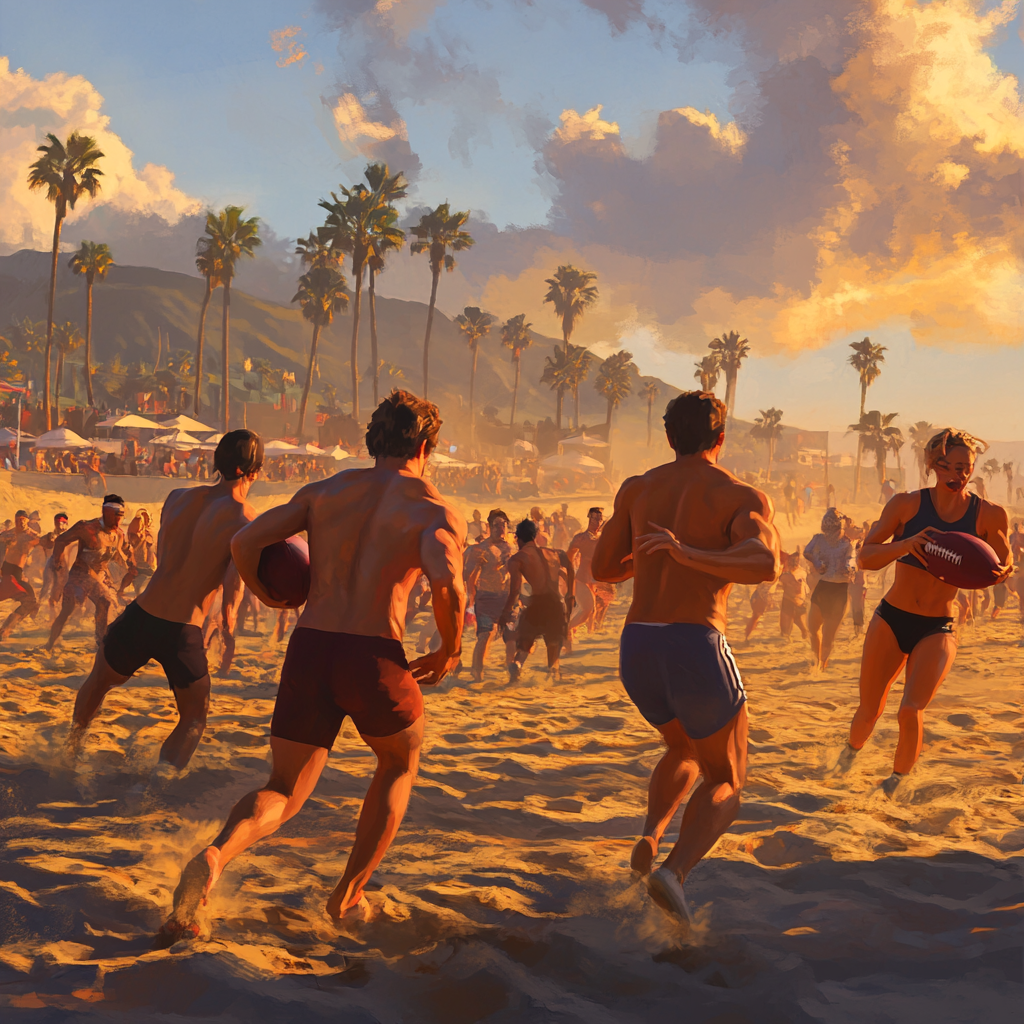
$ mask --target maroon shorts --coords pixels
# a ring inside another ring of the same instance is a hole
[[[349,634],[299,627],[292,632],[282,670],[280,685],[271,725],[271,736],[331,749],[346,716],[350,716],[360,734],[375,737],[389,736],[409,727],[423,714],[422,694],[411,674],[402,643],[392,638]]]

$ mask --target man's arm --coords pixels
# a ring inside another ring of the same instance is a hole
[[[603,528],[598,538],[591,562],[591,574],[598,582],[621,583],[633,576],[632,560],[632,548],[631,505],[641,477],[633,477],[624,481],[615,498],[613,515]]]
[[[575,570],[573,560],[569,557],[567,552],[559,552],[559,560],[566,572],[566,580],[567,584],[566,601],[567,608],[571,616],[572,609],[575,604]]]
[[[433,685],[439,683],[460,658],[466,599],[463,583],[463,547],[465,539],[465,524],[453,516],[445,515],[443,520],[425,529],[420,542],[421,567],[430,581],[433,613],[442,643],[437,651],[415,660],[409,667],[414,677],[421,685]]]
[[[520,598],[523,577],[520,563],[518,557],[514,556],[509,559],[508,566],[510,574],[510,592],[498,622],[498,628],[502,629],[508,623]]]
[[[637,537],[637,551],[648,555],[664,550],[680,564],[735,583],[754,584],[774,581],[779,577],[781,567],[779,534],[772,522],[774,511],[768,496],[752,489],[751,500],[735,514],[730,527],[731,546],[723,550],[711,551],[681,544],[669,529],[650,523],[652,532]]]
[[[292,498],[288,503],[273,508],[256,517],[233,536],[231,543],[231,551],[235,566],[242,580],[263,604],[273,607],[284,608],[288,605],[271,597],[258,578],[259,561],[263,548],[306,530],[308,525],[308,504],[301,489]]]
[[[79,521],[58,537],[55,541],[52,554],[52,564],[55,569],[63,568],[63,553],[67,546],[76,541],[82,541],[86,534],[86,521]]]

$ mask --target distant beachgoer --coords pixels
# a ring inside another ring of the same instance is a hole
[[[482,682],[485,660],[508,597],[509,585],[508,562],[513,552],[507,540],[509,521],[507,514],[501,509],[492,509],[487,518],[489,535],[468,549],[465,563],[467,582],[467,607],[473,607],[476,621],[476,641],[472,658],[472,679]],[[506,667],[514,658],[514,645],[506,644]]]
[[[756,586],[750,596],[751,613],[745,628],[745,639],[749,640],[761,619],[773,606],[773,595],[776,585],[775,581],[763,581]]]
[[[779,574],[780,543],[770,499],[716,464],[725,438],[726,405],[712,395],[689,391],[670,401],[664,416],[667,438],[676,455],[675,461],[626,480],[616,496],[614,514],[602,530],[592,562],[593,577],[612,584],[634,578],[633,598],[621,639],[620,670],[624,687],[644,718],[660,732],[669,748],[651,775],[644,831],[631,854],[631,867],[646,880],[652,898],[674,916],[690,919],[683,886],[689,873],[736,818],[746,774],[747,740],[746,694],[725,635],[728,597],[733,583],[758,584],[775,580]],[[651,872],[662,836],[698,775],[704,779],[687,803],[678,840],[660,868]]]
[[[795,524],[797,513],[797,491],[794,478],[791,475],[787,480],[783,488],[783,492],[787,524],[791,526]]]
[[[38,610],[38,601],[31,585],[24,575],[25,566],[35,549],[41,542],[40,536],[29,528],[29,513],[19,509],[15,514],[13,528],[0,533],[0,543],[3,547],[3,561],[0,567],[0,599],[14,599],[18,606],[7,617],[0,629],[0,640],[6,640],[19,622],[27,616],[34,616]]]
[[[118,592],[118,598],[122,597],[128,586],[132,585],[137,596],[142,592],[152,577],[157,565],[156,552],[156,540],[151,529],[151,517],[147,509],[140,508],[129,525],[126,533],[128,542],[133,551],[136,571],[133,577],[126,573],[121,582]]]
[[[800,551],[783,556],[784,568],[779,580],[779,584],[782,594],[780,613],[780,634],[788,640],[791,636],[793,625],[797,626],[802,636],[806,640],[809,634],[806,620],[808,587],[806,570],[800,564]]]
[[[809,627],[815,667],[824,671],[827,666],[836,635],[846,612],[849,586],[855,574],[853,543],[844,535],[847,519],[834,508],[829,508],[821,520],[821,532],[814,535],[804,550],[804,557],[820,575],[810,599]]]
[[[613,590],[610,585],[596,581],[591,572],[591,561],[604,521],[604,508],[594,507],[588,510],[588,527],[574,536],[568,546],[567,553],[575,568],[575,611],[569,624],[569,639],[573,637],[575,628],[586,625],[589,634],[596,632],[599,600],[606,597],[604,591]]]
[[[537,536],[535,542],[537,547],[547,547],[551,546],[551,536],[547,521],[542,511],[537,505],[530,509],[529,514],[530,520],[534,522],[537,529]]]
[[[475,541],[486,534],[485,524],[482,521],[480,509],[474,509],[472,512],[472,517],[468,525],[468,536]]]
[[[888,503],[896,492],[896,488],[891,480],[887,479],[882,482],[880,493],[880,501],[883,505]]]
[[[47,555],[43,572],[43,583],[40,591],[39,600],[46,598],[51,610],[51,616],[55,613],[59,598],[66,583],[67,571],[66,567],[58,572],[53,565],[52,554],[55,540],[68,529],[68,515],[63,512],[59,512],[54,515],[54,529],[41,536],[40,545]]]
[[[967,491],[978,455],[988,446],[965,432],[946,429],[933,436],[925,447],[925,466],[937,477],[933,487],[894,495],[866,537],[858,560],[863,568],[875,572],[895,561],[895,580],[877,608],[865,635],[860,677],[860,702],[850,728],[848,744],[837,768],[845,769],[868,739],[883,712],[891,686],[906,668],[906,681],[898,715],[899,735],[891,776],[882,783],[882,790],[891,797],[905,775],[912,769],[922,750],[924,713],[953,664],[957,647],[952,624],[953,604],[958,598],[957,589],[924,570],[923,558],[925,545],[936,531],[962,532],[981,538],[992,547],[1004,568],[998,582],[1007,579],[1012,571],[1006,510]]]

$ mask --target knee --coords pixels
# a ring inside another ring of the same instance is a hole
[[[898,721],[901,727],[912,726],[916,726],[921,720],[923,713],[923,708],[910,703],[902,703],[898,713]]]

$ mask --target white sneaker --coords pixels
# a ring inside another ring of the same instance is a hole
[[[689,925],[692,924],[691,914],[685,897],[683,887],[675,874],[663,867],[655,870],[648,876],[647,883],[648,892],[654,902],[667,912]]]

